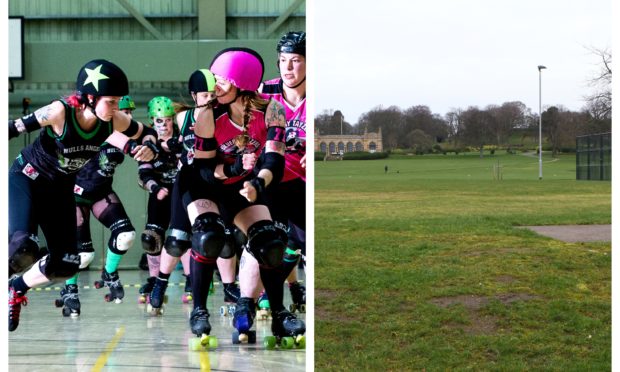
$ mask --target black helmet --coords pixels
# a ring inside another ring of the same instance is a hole
[[[277,53],[293,53],[303,55],[305,58],[306,52],[306,33],[302,31],[292,31],[283,35],[279,41],[277,45]]]
[[[86,63],[80,70],[77,78],[76,89],[83,95],[89,94],[95,96],[123,96],[128,95],[129,91],[128,84],[128,80],[124,72],[116,65],[106,60],[98,59]]]
[[[189,93],[207,92],[211,92],[215,91],[215,86],[216,80],[214,76],[209,69],[200,69],[193,72],[189,79],[188,86]]]

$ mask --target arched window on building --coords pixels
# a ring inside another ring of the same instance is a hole
[[[321,142],[320,145],[320,152],[326,152],[327,150],[327,146],[325,142]]]
[[[340,154],[344,153],[345,147],[343,142],[339,142],[338,145],[338,151]]]
[[[360,152],[364,151],[364,150],[362,142],[356,142],[355,147],[355,151],[359,151]]]
[[[346,151],[348,152],[352,152],[354,151],[353,144],[352,142],[348,142],[346,145]]]
[[[330,154],[336,153],[336,147],[334,143],[332,142],[330,142],[329,145],[329,150]]]
[[[377,147],[375,142],[370,142],[369,145],[369,152],[375,152]]]

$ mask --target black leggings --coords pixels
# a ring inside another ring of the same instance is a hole
[[[67,256],[77,256],[76,227],[76,207],[73,190],[75,183],[75,175],[62,175],[50,180],[39,174],[34,180],[25,175],[19,162],[15,161],[9,172],[9,239],[11,240],[16,232],[25,232],[31,235],[37,236],[39,225],[44,235],[49,253],[46,273],[53,273],[56,269],[63,268],[63,272],[74,270],[71,263],[67,268]],[[77,265],[74,269],[77,273]]]

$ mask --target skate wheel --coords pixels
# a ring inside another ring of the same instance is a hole
[[[234,314],[236,311],[236,306],[234,305],[229,305],[228,308],[228,313],[230,314]]]
[[[295,312],[297,308],[295,304],[290,304],[289,306],[289,310],[292,314],[293,313]]]
[[[217,348],[218,344],[217,338],[215,336],[211,336],[204,334],[198,339],[201,346],[201,347],[205,348],[207,347],[212,349]]]
[[[247,334],[239,334],[238,338],[239,342],[247,343],[249,338]]]
[[[300,335],[296,337],[295,344],[297,348],[305,349],[306,345],[306,339],[304,335]]]
[[[306,312],[306,308],[305,304],[301,304],[303,305],[300,305],[300,311],[301,313],[305,313]]]
[[[104,297],[104,300],[107,302],[111,302],[112,300],[112,298],[110,294],[106,294]]]
[[[203,344],[202,346],[200,338],[190,338],[188,341],[188,346],[190,351],[199,351],[203,349]]]
[[[241,336],[237,330],[234,330],[232,334],[232,343],[236,345],[241,343]]]
[[[99,289],[103,287],[104,285],[102,281],[95,281],[94,283],[94,287],[97,289]]]
[[[69,317],[71,314],[71,310],[69,308],[65,307],[62,309],[62,313],[64,317]]]
[[[228,307],[226,306],[221,306],[220,309],[220,314],[221,316],[225,316],[228,315]]]
[[[146,303],[146,299],[148,299],[144,296],[139,296],[138,299],[138,303],[140,304],[144,304]]]
[[[55,302],[55,307],[58,307],[59,308],[63,306],[64,305],[64,301],[61,299],[56,299]]]
[[[283,349],[292,349],[295,345],[295,339],[292,337],[283,337],[280,344]]]
[[[271,350],[275,348],[276,344],[276,337],[274,336],[266,336],[263,341],[265,348]]]
[[[248,334],[248,343],[251,344],[255,344],[256,342],[256,332],[254,331],[249,331]]]

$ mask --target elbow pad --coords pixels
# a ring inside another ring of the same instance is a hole
[[[283,176],[284,172],[285,161],[284,156],[276,152],[266,152],[264,157],[264,161],[262,165],[261,169],[266,169],[271,171],[273,178],[270,184],[274,184],[279,183]]]
[[[9,139],[11,139],[19,136],[20,133],[17,128],[14,120],[9,120]]]
[[[130,124],[127,129],[122,132],[122,133],[128,137],[131,137],[135,135],[138,131],[140,126],[137,122],[132,119],[130,122]]]

